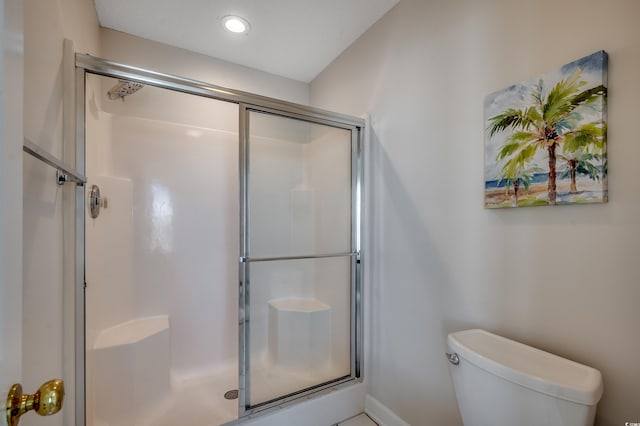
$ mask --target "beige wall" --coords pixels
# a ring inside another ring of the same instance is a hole
[[[6,393],[12,385],[21,379],[21,329],[19,320],[22,315],[22,213],[22,148],[23,140],[22,121],[23,56],[23,17],[22,2],[18,0],[0,0],[0,166],[0,360],[0,387]]]
[[[372,128],[369,168],[372,253],[368,260],[374,272],[369,278],[373,287],[368,297],[371,318],[372,348],[368,356],[370,393],[412,425],[460,425],[445,353],[446,334],[459,329],[481,327],[601,369],[605,388],[596,424],[612,426],[640,420],[640,367],[638,363],[640,319],[640,201],[637,188],[637,101],[640,91],[637,69],[640,64],[640,5],[637,1],[519,0],[403,0],[311,83],[311,105],[355,115],[370,113]],[[483,210],[483,99],[489,93],[548,71],[601,49],[610,53],[609,82],[610,200],[609,204],[501,210]]]
[[[45,424],[50,425],[72,424],[74,403],[72,377],[73,361],[69,354],[72,347],[63,348],[63,337],[68,343],[73,341],[72,327],[64,326],[64,312],[70,309],[63,300],[63,209],[74,186],[59,187],[55,182],[55,171],[24,153],[23,189],[23,383],[25,391],[34,392],[43,381],[63,376],[67,381],[67,396],[63,413],[46,419],[30,415],[21,420],[21,425]],[[97,18],[92,0],[56,0],[50,1],[24,0],[24,137],[59,158],[63,158],[63,39],[73,39],[77,50],[97,54],[99,46],[99,35]]]

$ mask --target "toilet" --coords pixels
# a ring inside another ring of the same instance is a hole
[[[601,373],[595,369],[477,328],[449,334],[448,339],[450,368],[460,412],[465,426],[593,426],[597,404],[603,393]]]

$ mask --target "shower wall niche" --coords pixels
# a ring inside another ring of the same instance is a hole
[[[87,192],[95,184],[101,192],[99,216],[86,215],[86,350],[87,424],[93,426],[204,424],[222,424],[271,406],[310,389],[343,383],[358,376],[355,365],[356,282],[359,257],[354,228],[357,215],[355,178],[354,128],[280,116],[272,111],[148,86],[122,98],[110,99],[107,92],[119,82],[113,78],[87,74],[85,103]],[[239,390],[239,400],[224,398],[232,390]]]

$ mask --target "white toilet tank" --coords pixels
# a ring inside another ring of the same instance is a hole
[[[447,355],[452,364],[451,369],[455,390],[464,426],[593,426],[596,408],[603,391],[601,373],[595,369],[479,329],[451,333],[447,338],[450,351]]]

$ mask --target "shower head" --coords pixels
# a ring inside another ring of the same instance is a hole
[[[136,92],[141,89],[144,85],[140,83],[124,80],[118,80],[118,83],[110,89],[109,89],[107,93],[110,99],[113,100],[120,98],[123,98]]]

